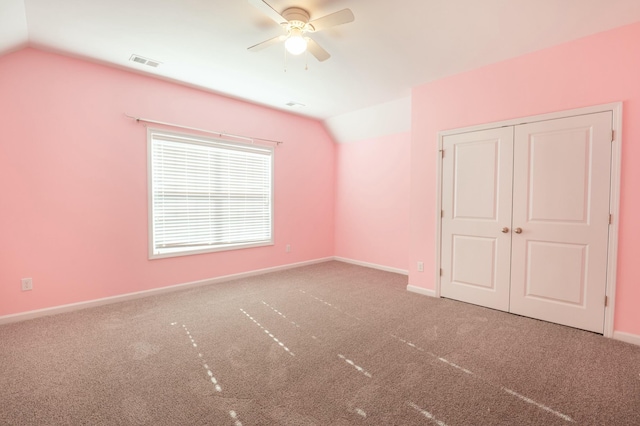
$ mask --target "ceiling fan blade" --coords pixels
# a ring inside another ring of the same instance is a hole
[[[326,60],[330,58],[330,54],[323,48],[312,39],[308,37],[307,42],[307,49],[317,60],[321,62]]]
[[[278,12],[269,5],[266,1],[260,0],[248,0],[249,3],[261,11],[274,21],[279,24],[286,24],[287,20]]]
[[[277,36],[259,43],[254,45],[247,48],[247,50],[256,52],[264,49],[270,46],[278,43],[282,41],[287,37],[283,35],[279,36]]]
[[[314,29],[314,31],[319,31],[335,26],[347,23],[354,21],[355,17],[350,9],[344,9],[339,11],[311,21],[309,23]]]

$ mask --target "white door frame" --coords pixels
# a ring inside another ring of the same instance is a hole
[[[614,332],[614,323],[618,237],[621,164],[622,108],[622,102],[611,103],[513,119],[502,121],[442,131],[438,132],[438,150],[440,154],[443,149],[443,138],[448,135],[485,130],[495,128],[543,121],[607,111],[611,111],[613,115],[613,128],[610,203],[610,212],[612,216],[612,221],[609,231],[606,294],[609,304],[605,307],[604,330],[604,336],[612,339]],[[435,297],[441,297],[441,281],[440,276],[441,254],[441,222],[442,200],[442,155],[438,155],[436,172],[437,174],[436,203],[436,258]]]

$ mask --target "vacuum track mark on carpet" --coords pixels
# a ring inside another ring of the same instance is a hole
[[[425,352],[425,350],[413,343],[393,334],[388,335],[395,339],[416,350],[423,352]],[[426,352],[434,356],[436,355],[429,353],[431,352]]]
[[[237,426],[242,426],[242,424],[238,417],[237,413],[233,410],[230,410],[229,413],[230,417],[234,420],[234,425]]]
[[[292,321],[286,317],[283,313],[279,311],[267,303],[263,301],[261,301],[261,303],[268,307],[274,312],[283,318],[287,320],[296,327],[299,328],[300,328],[300,324],[299,326],[296,322]]]
[[[366,412],[363,410],[359,408],[356,408],[354,412],[364,418],[368,417],[367,416]]]
[[[222,392],[222,388],[214,376],[212,371],[201,352],[198,352],[198,356],[204,368],[207,373],[209,380],[213,385],[215,390],[218,392]],[[183,323],[182,327],[190,340],[193,347],[197,349],[197,344],[187,327]],[[171,325],[176,325],[176,323],[171,323]]]
[[[299,289],[300,292],[311,297],[317,301],[329,307],[330,307],[339,312],[350,317],[359,321],[363,321],[362,319],[347,312],[342,310],[336,306],[314,295],[303,290]]]
[[[499,385],[497,385],[465,368],[462,367],[446,359],[439,357],[435,357],[440,361],[465,373],[476,378],[481,381],[491,386],[496,387],[510,395],[514,396],[527,403],[534,405],[543,410],[555,415],[568,422],[574,422],[574,420],[569,416],[553,409],[543,404],[531,399],[512,390]]]
[[[407,402],[408,405],[433,422],[439,426],[448,426],[443,422],[435,418],[432,413],[429,412],[423,409],[414,403],[412,402]]]
[[[282,318],[286,320],[297,328],[301,330],[302,330],[302,328],[299,324],[294,321],[290,320],[287,316],[269,304],[263,301],[262,302],[263,304],[268,307],[275,313],[279,315]],[[306,335],[310,337],[317,342],[319,342],[319,338],[314,335],[305,332]]]
[[[355,364],[353,360],[348,359],[343,355],[338,353],[338,357],[344,360],[345,362],[353,367],[359,372],[365,376],[369,378],[372,378],[372,374],[368,372],[363,368]]]
[[[549,407],[535,401],[529,398],[507,388],[501,387],[502,390],[530,404],[536,405],[540,408],[561,418],[566,421],[571,422],[575,421],[569,416],[554,410]]]
[[[292,356],[295,356],[293,352],[278,339],[254,318],[242,308],[240,308],[240,311],[244,313],[246,317],[255,323],[253,324],[255,324],[259,327],[271,338],[281,347],[288,353]]]

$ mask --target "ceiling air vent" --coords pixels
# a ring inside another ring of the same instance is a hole
[[[304,105],[304,104],[292,101],[289,102],[284,105],[291,107],[303,107],[307,105]]]
[[[132,54],[129,60],[138,63],[152,67],[157,68],[161,63],[158,61],[153,60],[142,57],[138,55]]]

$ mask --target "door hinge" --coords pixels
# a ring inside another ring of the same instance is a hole
[[[615,138],[615,132],[613,129],[611,132],[611,142],[614,142]]]
[[[604,301],[604,306],[607,307],[608,307],[608,296],[605,296]]]
[[[443,270],[441,267],[439,271],[440,276],[444,275],[443,274]]]
[[[609,224],[613,224],[613,218],[612,214],[609,214]]]
[[[440,149],[439,152],[441,153],[441,157],[444,158],[445,154],[444,149]]]
[[[444,210],[441,210],[441,218],[444,218]]]

